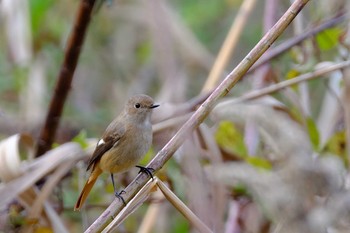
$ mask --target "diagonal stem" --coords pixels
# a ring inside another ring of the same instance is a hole
[[[227,77],[223,81],[180,129],[168,143],[157,154],[147,167],[151,167],[157,171],[168,161],[185,140],[187,135],[188,135],[203,122],[214,106],[219,99],[227,94],[230,90],[243,76],[256,61],[271,45],[282,33],[296,16],[308,2],[310,0],[296,0],[279,20],[249,53]],[[111,204],[89,228],[84,232],[98,232],[110,219],[114,215],[122,209],[123,205],[119,200],[115,199]],[[139,174],[126,188],[125,200],[128,201],[139,191],[149,178],[146,174]]]

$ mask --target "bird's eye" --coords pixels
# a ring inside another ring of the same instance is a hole
[[[138,103],[137,102],[134,106],[136,107],[134,108],[140,108],[141,105]]]

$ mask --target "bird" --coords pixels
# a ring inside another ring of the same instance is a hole
[[[125,205],[125,200],[121,198],[120,193],[116,193],[116,188],[114,182],[114,174],[128,171],[131,168],[135,166],[141,168],[140,172],[145,172],[152,177],[152,174],[149,168],[145,168],[141,166],[136,166],[139,161],[148,151],[152,142],[152,130],[151,117],[153,109],[159,107],[159,105],[154,103],[153,99],[149,96],[141,94],[129,98],[122,111],[108,126],[100,139],[97,143],[96,147],[88,163],[87,171],[91,170],[90,175],[85,184],[80,194],[74,207],[74,211],[79,211],[99,176],[104,172],[110,173],[115,193],[116,196],[120,197]]]

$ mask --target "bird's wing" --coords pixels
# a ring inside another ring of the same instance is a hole
[[[92,169],[96,163],[99,162],[104,153],[105,153],[109,150],[121,139],[124,134],[124,126],[120,125],[114,125],[114,130],[112,127],[108,127],[104,135],[99,141],[91,158],[88,164],[87,169],[88,171],[91,167]]]

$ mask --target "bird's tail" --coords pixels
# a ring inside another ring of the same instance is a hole
[[[89,178],[85,184],[75,205],[74,210],[75,211],[80,211],[80,209],[85,201],[87,197],[95,183],[97,179],[102,172],[102,170],[97,167],[97,168],[93,170]]]

